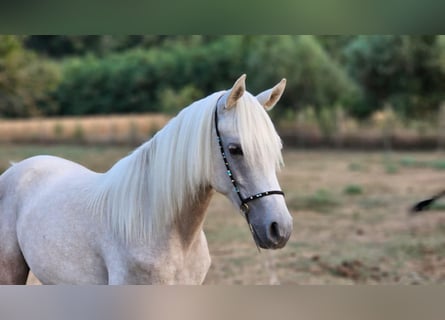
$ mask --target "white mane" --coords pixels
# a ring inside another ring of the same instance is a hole
[[[212,146],[217,142],[212,139],[213,118],[217,100],[224,92],[217,92],[201,100],[195,102],[183,110],[150,140],[119,161],[103,176],[96,193],[92,194],[91,209],[106,218],[113,232],[127,241],[138,239],[149,240],[162,231],[167,224],[171,223],[186,203],[194,199],[201,187],[207,187],[212,174],[213,161],[222,161],[219,154],[212,154]],[[255,98],[246,92],[235,109],[235,129],[239,134],[242,147],[249,163],[254,164],[272,159],[277,165],[282,163],[280,140],[269,117]]]

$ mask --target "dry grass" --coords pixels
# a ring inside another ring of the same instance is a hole
[[[0,142],[18,142],[22,143],[26,142],[55,143],[53,142],[64,143],[68,142],[98,144],[119,144],[128,143],[133,144],[140,143],[152,135],[165,125],[169,118],[168,116],[161,114],[141,114],[137,115],[121,115],[78,117],[40,118],[20,120],[0,120]]]
[[[423,163],[437,163],[445,156],[440,153],[395,153],[391,155],[375,152],[290,151],[285,153],[286,166],[279,176],[294,219],[294,232],[287,246],[280,251],[257,253],[243,220],[233,209],[227,210],[228,202],[221,196],[215,197],[207,220],[206,227],[213,263],[205,283],[212,284],[256,284],[260,283],[307,284],[400,283],[445,283],[445,239],[443,235],[445,228],[445,213],[442,206],[418,216],[410,217],[407,213],[413,203],[444,189],[445,171],[437,166],[405,166],[404,159],[411,158]],[[352,188],[361,192],[344,192]]]
[[[59,143],[89,144],[93,145],[102,144],[121,144],[136,145],[141,143],[151,136],[166,124],[170,117],[163,114],[136,114],[130,115],[91,116],[77,117],[39,118],[15,120],[0,119],[0,143]],[[421,126],[422,130],[415,126],[407,126],[399,121],[391,130],[383,130],[381,124],[372,122],[366,123],[359,123],[352,119],[344,119],[342,122],[334,125],[337,129],[325,136],[319,123],[312,121],[301,123],[297,121],[285,120],[277,121],[278,129],[286,145],[300,148],[309,147],[318,147],[364,149],[380,149],[385,148],[430,150],[444,147],[445,143],[439,139],[439,134],[434,126],[428,125]]]
[[[418,216],[411,217],[407,215],[408,208],[415,202],[431,195],[444,188],[445,172],[441,166],[427,164],[440,163],[444,157],[442,153],[428,152],[393,153],[389,155],[377,152],[288,151],[284,153],[286,166],[279,175],[288,205],[294,218],[294,232],[287,246],[283,250],[257,252],[247,227],[243,219],[222,195],[216,195],[212,201],[205,224],[205,228],[212,258],[212,265],[206,279],[205,284],[267,284],[271,283],[294,284],[415,283],[445,283],[445,214],[442,201],[434,209]],[[25,146],[0,145],[0,168],[5,168],[10,160],[16,160],[34,154],[48,153],[64,156],[100,171],[104,171],[115,161],[130,151],[129,147]]]

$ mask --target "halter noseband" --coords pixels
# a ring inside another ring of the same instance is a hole
[[[266,196],[277,195],[283,195],[284,197],[284,193],[280,190],[274,190],[262,192],[244,198],[241,194],[240,189],[230,168],[226,154],[224,150],[220,133],[218,127],[218,117],[217,112],[218,108],[216,106],[214,115],[216,135],[221,154],[227,171],[227,174],[231,180],[234,190],[237,194],[241,202],[240,209],[245,215],[250,227],[252,228],[249,222],[247,215],[250,209],[247,203],[252,201]]]

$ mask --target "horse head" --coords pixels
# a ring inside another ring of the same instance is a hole
[[[279,100],[285,88],[286,80],[282,80],[274,87],[255,96],[246,91],[245,82],[246,75],[242,75],[235,83],[231,89],[222,94],[217,103],[215,111],[215,123],[213,133],[215,139],[214,154],[215,154],[212,187],[219,192],[225,195],[244,214],[251,229],[256,244],[261,248],[270,249],[282,248],[287,242],[292,232],[292,218],[285,203],[284,194],[281,190],[276,173],[282,164],[281,141],[266,111],[271,110]]]

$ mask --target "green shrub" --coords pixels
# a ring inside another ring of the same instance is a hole
[[[435,202],[431,205],[430,209],[433,210],[441,211],[445,211],[445,203],[443,202]]]
[[[14,36],[0,35],[0,116],[11,117],[25,117],[36,116],[44,114],[48,111],[57,109],[56,102],[49,98],[49,92],[55,88],[59,81],[59,70],[58,65],[45,58],[37,56],[34,52],[26,51],[23,47],[21,43],[20,37]]]
[[[302,199],[302,205],[304,208],[314,210],[320,212],[326,212],[333,207],[340,205],[339,200],[334,197],[334,195],[328,191],[324,189],[320,189],[315,192],[304,199]]]
[[[363,171],[363,165],[359,163],[355,162],[353,162],[348,165],[348,169],[351,171]]]
[[[430,168],[438,170],[445,170],[445,162],[444,160],[424,161],[415,159],[411,157],[405,157],[399,160],[399,162],[402,166],[410,168]]]
[[[359,195],[363,193],[363,190],[361,186],[352,184],[351,185],[347,185],[344,189],[343,192],[348,195]]]
[[[158,99],[163,111],[170,114],[176,114],[180,110],[194,101],[198,99],[203,96],[203,93],[193,85],[187,85],[179,90],[175,90],[171,88],[167,88],[161,91],[159,99]]]
[[[387,103],[391,104],[398,113],[409,116],[424,116],[430,112],[436,110],[439,104],[445,97],[443,89],[444,78],[445,74],[442,69],[445,46],[441,47],[441,37],[426,35],[421,36],[395,35],[361,35],[353,38],[343,49],[343,55],[346,67],[351,75],[362,88],[362,99],[349,110],[356,116],[365,117],[375,112],[376,107],[380,107]]]
[[[285,76],[288,80],[281,104],[285,106],[302,107],[312,104],[317,109],[323,106],[335,105],[337,103],[348,105],[350,100],[355,100],[359,92],[355,83],[338,63],[333,60],[314,36],[297,36],[286,35],[282,36],[256,36],[245,39],[245,44],[246,73],[256,75],[249,79],[249,85],[256,91],[263,90],[272,84],[271,81],[278,81]]]
[[[318,116],[318,126],[324,137],[329,138],[335,135],[335,134],[337,130],[337,126],[335,114],[335,109],[330,108],[326,107],[321,107]]]
[[[399,161],[400,165],[404,166],[405,167],[423,167],[424,165],[424,163],[412,157],[406,156],[408,157],[404,157]]]
[[[432,167],[437,170],[445,170],[445,161],[443,160],[437,160],[432,163]]]
[[[248,73],[249,92],[257,93],[271,87],[283,77],[287,78],[287,89],[280,102],[284,107],[281,111],[309,105],[313,105],[317,113],[320,106],[333,106],[338,103],[347,105],[347,101],[357,96],[358,88],[338,63],[334,61],[318,42],[317,38],[310,36],[227,36],[216,38],[212,41],[200,42],[194,45],[180,41],[146,49],[138,48],[106,55],[99,58],[93,55],[66,59],[62,64],[63,80],[51,97],[60,105],[60,114],[92,114],[165,111],[173,112],[189,103],[190,99],[230,87],[235,79],[243,73]]]
[[[385,172],[388,174],[395,174],[399,172],[399,168],[394,162],[388,161],[384,163],[385,168]]]
[[[179,96],[182,101],[175,102],[175,108],[186,106],[179,104],[189,102],[190,98],[196,98],[200,92],[192,88],[199,88],[205,92],[210,92],[229,87],[234,79],[242,73],[236,54],[240,45],[236,38],[225,38],[207,46],[189,47],[180,43],[166,47],[147,50],[136,49],[117,54],[112,54],[100,59],[91,55],[81,58],[66,59],[63,65],[63,81],[53,93],[53,97],[60,104],[60,113],[73,115],[98,113],[102,114],[113,113],[148,112],[161,111],[162,102],[166,103],[168,108],[173,108],[172,98],[165,98],[169,93],[173,92],[175,97]]]
[[[73,135],[73,140],[77,143],[84,143],[85,141],[85,133],[83,128],[81,124],[82,123],[77,123],[74,130]]]
[[[64,130],[63,124],[59,122],[58,122],[54,124],[53,130],[55,138],[58,140],[62,137]]]

